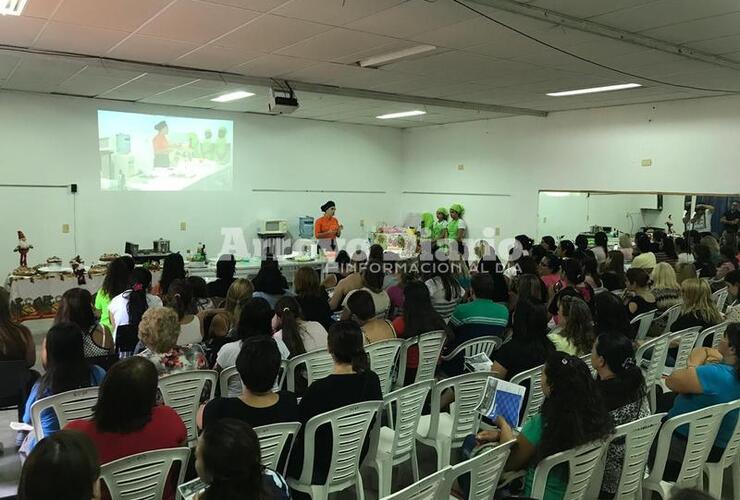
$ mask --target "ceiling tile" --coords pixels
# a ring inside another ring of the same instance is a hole
[[[335,28],[280,50],[276,53],[284,55],[324,61],[331,61],[352,54],[388,45],[395,41],[391,38],[385,37],[369,33],[354,31],[342,28]]]
[[[172,0],[99,0],[95,1],[85,0],[65,0],[55,14],[53,19],[60,22],[133,32],[146,21],[166,6]],[[29,4],[35,3],[36,0],[31,0]]]
[[[246,50],[220,46],[215,44],[208,44],[182,56],[175,60],[175,64],[185,66],[208,70],[223,71],[255,59],[264,55],[258,52],[250,52]]]
[[[410,0],[397,6],[348,24],[348,28],[400,38],[404,38],[433,30],[465,20],[473,19],[476,15],[461,6],[451,2],[442,1],[430,2],[423,0]]]
[[[30,46],[36,37],[45,25],[46,21],[37,18],[9,16],[0,16],[0,43],[10,45],[26,47]]]
[[[398,5],[406,0],[292,0],[274,10],[274,14],[339,26]]]
[[[46,27],[32,46],[36,48],[69,52],[80,54],[99,55],[104,54],[127,36],[126,32],[59,22],[49,21]]]
[[[217,43],[221,45],[269,53],[329,30],[330,26],[272,15],[265,15],[257,19],[218,40]]]
[[[133,35],[107,53],[108,56],[116,58],[137,61],[159,63],[172,63],[179,57],[193,50],[197,47],[195,44],[163,39],[144,35]]]
[[[262,12],[267,12],[289,2],[291,0],[202,0],[208,3],[237,7]]]
[[[230,69],[230,72],[251,76],[276,77],[280,76],[312,66],[316,65],[318,62],[309,60],[279,55],[265,55]]]
[[[228,32],[261,15],[259,12],[220,5],[203,3],[195,0],[178,0],[141,28],[139,33],[166,39],[195,43],[206,43]]]

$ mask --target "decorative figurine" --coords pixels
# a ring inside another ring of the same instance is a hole
[[[25,234],[20,230],[17,231],[18,240],[18,244],[14,251],[19,253],[20,257],[20,267],[27,267],[27,255],[30,249],[34,248],[27,240]]]

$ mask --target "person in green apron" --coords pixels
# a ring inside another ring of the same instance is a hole
[[[462,253],[464,249],[463,241],[467,234],[467,227],[466,223],[463,219],[464,211],[464,207],[460,204],[452,204],[449,211],[450,220],[447,225],[448,239],[457,241],[458,248],[458,252]]]

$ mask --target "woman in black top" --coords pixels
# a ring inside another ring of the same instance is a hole
[[[357,403],[369,401],[382,401],[383,397],[378,376],[368,368],[369,364],[363,345],[363,336],[359,325],[352,320],[333,323],[328,332],[328,349],[334,361],[334,369],[332,374],[325,378],[314,381],[308,388],[298,407],[299,419],[302,425],[291,454],[288,470],[289,477],[299,478],[302,472],[305,442],[304,430],[307,422],[312,418],[323,413]],[[321,484],[325,482],[332,456],[332,430],[326,425],[318,429],[316,433],[314,464],[312,478],[313,484]],[[363,446],[362,457],[367,453],[369,444],[367,439]]]
[[[286,391],[274,392],[273,390],[280,368],[281,356],[275,340],[266,336],[256,336],[245,340],[236,361],[236,367],[243,384],[243,393],[238,397],[222,397],[212,400],[206,404],[199,422],[199,427],[204,428],[216,421],[226,418],[232,418],[246,422],[253,427],[257,427],[274,423],[298,421],[297,402],[295,394]]]

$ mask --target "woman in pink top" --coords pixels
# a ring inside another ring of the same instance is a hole
[[[560,273],[561,262],[559,257],[551,253],[548,253],[543,257],[539,263],[538,271],[540,278],[549,291],[561,278]]]

